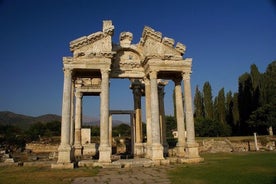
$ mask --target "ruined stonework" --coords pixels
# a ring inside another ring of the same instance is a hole
[[[194,123],[192,108],[192,103],[190,77],[191,73],[192,59],[183,57],[186,50],[186,46],[167,37],[162,36],[162,33],[146,26],[143,31],[139,42],[135,44],[132,43],[133,34],[129,32],[121,32],[119,39],[119,43],[113,43],[112,39],[114,28],[111,20],[103,21],[103,27],[101,31],[79,38],[70,42],[70,49],[74,56],[63,58],[64,80],[63,92],[62,113],[61,143],[58,149],[59,152],[57,164],[53,165],[53,168],[68,168],[72,167],[76,157],[83,154],[84,145],[81,141],[82,115],[82,97],[90,95],[100,96],[100,142],[98,150],[99,155],[98,164],[104,164],[111,163],[112,145],[112,124],[110,120],[112,115],[109,108],[109,86],[109,78],[126,78],[130,79],[132,89],[134,98],[134,107],[133,111],[127,112],[130,116],[132,128],[131,140],[132,148],[132,154],[136,157],[145,157],[157,164],[166,162],[164,156],[168,154],[168,145],[166,141],[165,127],[166,129],[164,118],[165,114],[164,101],[164,89],[167,80],[172,80],[175,84],[176,107],[178,139],[177,148],[177,157],[188,162],[198,162],[202,160],[198,153],[198,145],[195,140]],[[141,112],[141,96],[145,96],[146,119],[147,133],[147,142],[143,142],[142,127]],[[182,90],[181,86],[183,80],[184,86],[184,100],[185,104],[183,104]],[[185,137],[185,130],[187,134]]]

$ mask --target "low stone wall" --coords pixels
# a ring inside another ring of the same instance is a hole
[[[44,153],[57,152],[58,150],[58,146],[60,145],[56,144],[49,144],[33,143],[28,143],[30,144],[26,144],[26,149],[29,150],[30,150],[35,153]]]
[[[199,145],[199,152],[217,153],[220,152],[241,152],[252,151],[256,151],[255,142],[252,140],[248,140],[232,141],[227,138],[221,139],[223,138],[217,139],[219,140],[207,138],[209,139],[204,139],[200,141],[198,141]],[[262,141],[263,138],[258,140],[258,146],[259,150],[262,150],[271,151],[276,149],[276,144],[275,140],[272,140]]]

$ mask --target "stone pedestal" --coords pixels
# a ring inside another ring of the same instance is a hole
[[[51,168],[66,169],[70,168],[74,168],[74,163],[70,162],[75,158],[73,158],[74,156],[73,151],[74,153],[74,149],[72,149],[70,145],[66,146],[60,145],[58,149],[58,160],[56,164],[52,164],[51,167]]]
[[[198,147],[199,147],[198,143],[187,143],[186,148],[186,158],[198,158],[199,156]]]
[[[80,145],[75,145],[74,147],[74,151],[75,157],[79,157],[82,156],[83,152],[82,153],[83,147]]]
[[[83,145],[83,150],[82,154],[85,156],[95,156],[97,152],[97,148],[95,143],[91,143]]]
[[[177,153],[176,152],[177,157],[185,157],[185,146],[180,145],[176,145],[176,149]]]
[[[152,145],[151,158],[153,161],[158,160],[162,160],[164,159],[163,154],[163,148],[161,144],[154,144]]]
[[[144,155],[143,143],[135,143],[134,148],[135,146],[134,151],[135,151],[134,154],[135,157],[143,157]]]
[[[110,146],[100,146],[99,149],[99,162],[104,163],[111,163],[111,151],[112,151]]]

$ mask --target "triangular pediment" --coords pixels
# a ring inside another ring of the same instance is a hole
[[[111,21],[104,21],[103,28],[103,30],[89,35],[81,37],[70,42],[70,49],[72,53],[73,51],[73,57],[76,58],[84,58],[99,57],[103,55],[103,53],[111,53],[112,49],[112,37],[114,29],[114,26],[113,26]]]

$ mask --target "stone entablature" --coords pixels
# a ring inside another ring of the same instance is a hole
[[[192,59],[183,57],[187,47],[181,43],[176,43],[173,39],[166,37],[162,37],[162,33],[146,26],[143,31],[140,41],[136,44],[131,44],[133,36],[131,32],[121,32],[119,40],[119,44],[113,43],[112,39],[114,28],[111,21],[103,21],[103,27],[101,31],[85,36],[79,38],[70,42],[70,49],[73,54],[73,57],[63,57],[64,78],[62,114],[61,142],[59,149],[58,166],[52,167],[71,167],[75,157],[78,157],[82,155],[83,146],[81,142],[82,110],[82,97],[88,95],[96,95],[100,96],[100,128],[99,163],[111,163],[111,134],[112,126],[109,105],[109,78],[129,78],[132,84],[131,89],[133,90],[134,110],[135,113],[131,115],[132,129],[132,144],[134,148],[132,152],[135,156],[148,158],[155,162],[160,162],[168,152],[168,145],[166,140],[165,131],[166,125],[165,121],[164,90],[168,80],[172,80],[175,84],[175,96],[177,123],[177,130],[179,134],[177,148],[177,156],[186,159],[192,159],[192,162],[201,160],[198,154],[198,145],[195,141],[194,122],[193,118],[190,79]],[[142,120],[141,97],[145,97],[147,133],[147,142],[143,143],[142,126]],[[182,89],[181,84],[183,80],[184,86],[184,106],[183,104]],[[185,129],[188,135],[185,138]]]

